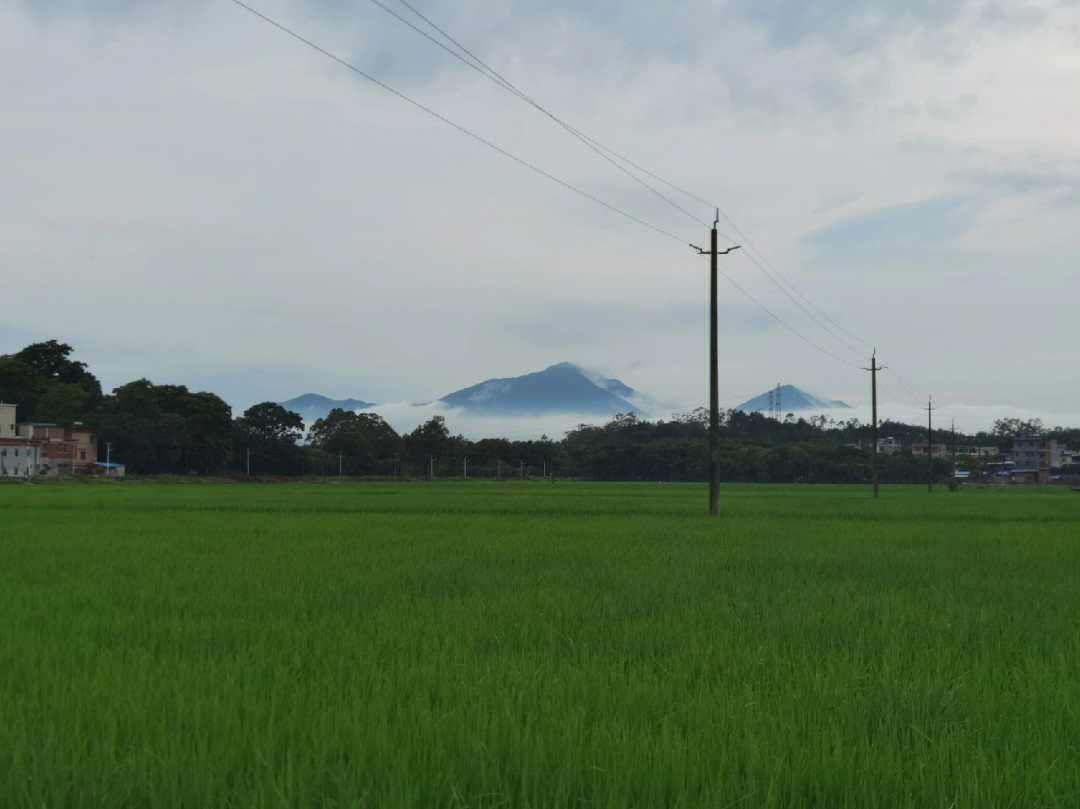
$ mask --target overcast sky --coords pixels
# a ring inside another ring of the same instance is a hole
[[[702,243],[705,228],[619,172],[540,113],[440,50],[371,2],[247,0],[250,5],[432,109],[562,180],[678,237],[673,239],[621,217],[478,143],[284,34],[228,0],[165,3],[39,1],[0,4],[0,275],[5,286],[0,353],[49,337],[69,342],[109,388],[139,377],[218,392],[236,407],[311,391],[378,402],[426,401],[489,377],[519,375],[568,359],[623,381],[671,408],[689,410],[704,403],[705,264],[684,242]],[[409,0],[414,6],[547,109],[612,150],[719,207],[773,266],[829,318],[804,305],[848,346],[798,309],[740,250],[721,261],[731,278],[823,353],[722,281],[721,397],[731,405],[781,382],[856,403],[868,398],[867,340],[912,389],[959,413],[1031,412],[1055,421],[1080,420],[1080,225],[1080,3],[928,0],[640,2]],[[920,421],[916,398],[886,371],[882,415]],[[700,222],[712,222],[710,207],[662,188]],[[395,12],[412,15],[399,0],[383,0]],[[720,232],[743,242],[723,219]]]

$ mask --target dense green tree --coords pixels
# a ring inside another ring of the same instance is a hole
[[[236,438],[235,443],[236,467],[246,469],[250,467],[252,473],[280,475],[301,474],[304,470],[304,452],[296,443],[303,437],[303,418],[298,414],[289,410],[274,402],[264,402],[251,406],[236,422]]]
[[[101,400],[101,385],[84,363],[70,359],[71,346],[52,340],[29,345],[15,354],[0,356],[0,400],[15,404],[19,407],[20,419],[55,423],[67,425],[90,412]],[[80,401],[69,386],[75,386],[84,393]],[[63,390],[52,393],[57,387]],[[44,398],[45,408],[40,406]]]
[[[460,445],[451,438],[443,416],[437,414],[404,437],[404,446],[405,456],[410,468],[414,473],[427,474],[433,464],[437,470],[441,467],[444,471],[448,466],[456,472],[456,462],[460,453],[455,451]],[[435,463],[430,462],[434,457]]]
[[[308,439],[311,446],[323,451],[333,457],[335,469],[340,459],[342,470],[348,474],[388,474],[392,472],[400,451],[400,437],[379,415],[334,409],[325,417],[317,420],[309,430]]]
[[[244,428],[255,438],[265,441],[286,441],[294,444],[302,438],[304,424],[301,416],[274,402],[264,402],[252,406],[245,411],[242,418]]]
[[[60,425],[69,425],[76,421],[82,414],[85,403],[89,396],[86,390],[74,383],[59,383],[51,385],[38,400],[34,412],[34,420],[38,422],[52,423]]]
[[[189,391],[185,386],[155,385],[143,378],[119,387],[106,397],[87,422],[99,434],[99,443],[112,443],[114,459],[128,464],[132,470],[141,473],[194,473],[209,474],[222,471],[229,463],[233,455],[234,426],[229,405],[212,393]]]

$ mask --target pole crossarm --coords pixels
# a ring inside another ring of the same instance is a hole
[[[712,251],[703,249],[691,243],[688,245],[700,255],[712,255]],[[717,251],[716,255],[720,256],[729,254],[734,251],[740,249],[741,245],[735,245],[722,251]]]

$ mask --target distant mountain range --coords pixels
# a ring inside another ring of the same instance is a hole
[[[314,393],[308,393],[278,404],[286,409],[299,414],[308,425],[326,416],[334,409],[339,409],[350,411],[371,407],[373,404],[352,398],[336,400]]]
[[[634,413],[645,418],[648,414],[629,400],[638,397],[638,393],[621,381],[594,374],[565,361],[541,371],[516,377],[492,379],[442,396],[438,401],[450,408],[459,408],[472,415],[514,417],[529,417],[568,414],[610,416],[621,413]],[[325,416],[333,409],[355,410],[371,408],[374,404],[356,399],[336,400],[310,393],[279,403],[287,409],[296,412],[309,424]]]
[[[824,400],[790,385],[782,385],[778,389],[774,388],[739,405],[734,409],[746,412],[768,412],[778,391],[780,400],[780,407],[783,414],[808,410],[819,411],[833,409],[847,409],[851,406],[839,400]]]
[[[542,371],[511,378],[490,379],[473,386],[442,396],[439,401],[474,414],[519,417],[567,413],[610,416],[620,413],[635,413],[640,416],[648,415],[629,401],[637,393],[621,381],[592,374],[571,363],[564,362],[552,366]]]

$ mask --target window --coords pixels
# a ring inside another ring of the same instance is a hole
[[[80,456],[80,460],[86,460],[86,453],[85,451],[81,451]]]

